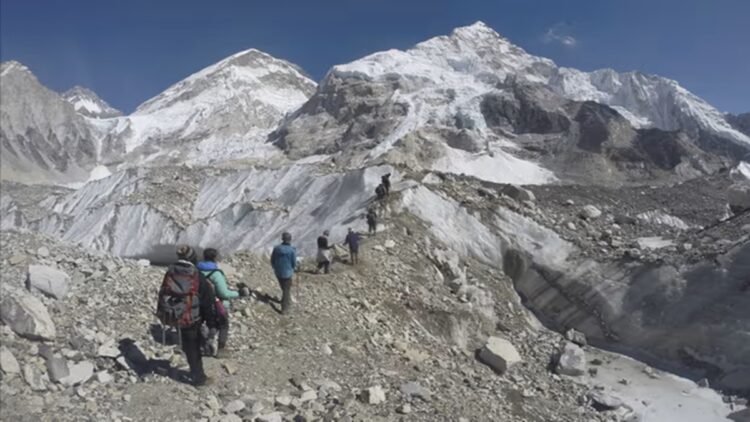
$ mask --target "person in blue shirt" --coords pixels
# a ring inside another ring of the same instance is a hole
[[[271,264],[282,291],[281,308],[281,313],[286,314],[290,308],[291,294],[291,286],[297,264],[296,248],[291,245],[292,235],[285,231],[282,235],[282,243],[274,247],[271,256]]]
[[[215,296],[222,301],[223,306],[226,311],[226,317],[219,318],[218,331],[218,347],[216,351],[217,357],[225,353],[229,332],[229,322],[230,300],[240,297],[241,293],[237,291],[229,289],[226,277],[222,270],[219,269],[217,262],[218,255],[218,250],[214,248],[206,248],[203,253],[204,260],[198,263],[197,267],[206,279],[210,281],[214,288]],[[214,333],[210,333],[209,337],[212,338]]]
[[[351,227],[350,229],[349,227],[347,235],[343,244],[348,246],[350,255],[351,264],[355,266],[358,262],[358,252],[359,248],[360,236],[358,233],[353,231]]]

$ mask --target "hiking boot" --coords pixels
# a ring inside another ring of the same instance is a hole
[[[212,377],[205,376],[202,380],[194,382],[193,385],[196,387],[204,387],[208,386],[213,385],[214,381]]]

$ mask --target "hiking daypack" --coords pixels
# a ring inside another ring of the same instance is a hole
[[[215,316],[217,320],[217,325],[223,325],[228,316],[228,313],[224,305],[222,300],[216,295],[215,302]],[[211,270],[204,277],[210,282],[208,283],[215,295],[215,286],[213,281],[210,277],[215,273],[219,273],[226,278],[226,276],[221,269]]]
[[[156,314],[162,323],[169,326],[182,328],[191,327],[200,321],[200,305],[199,296],[200,274],[198,270],[193,267],[191,272],[182,273],[175,271],[173,268],[165,275],[159,297]]]

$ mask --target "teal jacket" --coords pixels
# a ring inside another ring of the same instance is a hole
[[[223,272],[220,270],[215,262],[206,261],[202,261],[198,263],[197,267],[207,279],[209,279],[213,284],[216,296],[222,300],[225,308],[228,312],[230,309],[230,300],[239,297],[239,292],[229,289],[227,280]]]

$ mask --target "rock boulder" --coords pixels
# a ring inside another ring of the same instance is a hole
[[[56,328],[50,317],[46,306],[37,298],[25,293],[21,293],[16,295],[5,294],[3,299],[0,303],[0,316],[3,322],[9,326],[15,332],[20,336],[35,340],[51,340],[55,338],[56,334]]]
[[[513,365],[522,361],[521,357],[515,347],[506,339],[498,337],[490,337],[483,348],[479,351],[479,360],[492,368],[496,372],[501,374],[508,370]]]

